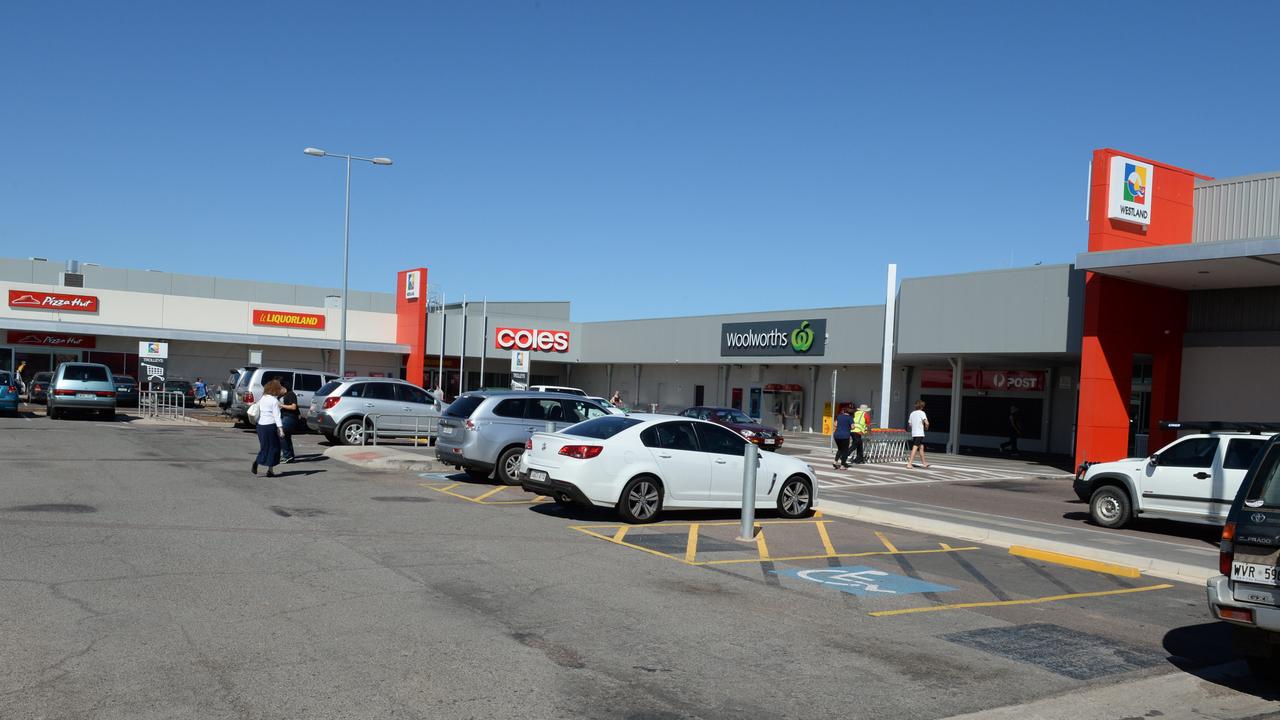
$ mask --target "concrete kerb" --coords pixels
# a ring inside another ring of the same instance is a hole
[[[874,524],[885,525],[1004,548],[1021,546],[1108,563],[1137,568],[1142,574],[1201,586],[1211,577],[1217,575],[1217,568],[1163,560],[1009,532],[995,529],[920,517],[914,515],[823,499],[819,504],[820,509],[827,514]]]
[[[452,471],[452,466],[447,466],[428,456],[385,446],[334,446],[325,450],[324,455],[334,460],[358,467],[375,470],[425,472]]]

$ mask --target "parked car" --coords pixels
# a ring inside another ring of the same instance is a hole
[[[1266,444],[1257,460],[1247,472],[1227,514],[1220,546],[1220,575],[1209,579],[1206,588],[1209,607],[1214,616],[1235,626],[1236,646],[1257,676],[1280,683],[1280,535],[1280,436],[1273,436]]]
[[[17,383],[17,379],[15,374],[8,371],[4,371],[0,370],[0,411],[13,413],[17,414],[20,397],[20,389]]]
[[[1091,521],[1104,527],[1121,528],[1137,517],[1169,519],[1193,523],[1223,525],[1248,469],[1271,434],[1250,433],[1248,426],[1218,423],[1195,426],[1183,423],[1166,423],[1171,429],[1207,431],[1181,437],[1148,457],[1081,465],[1072,487],[1078,498],[1089,503]]]
[[[183,407],[192,407],[195,402],[195,391],[194,384],[187,380],[173,379],[167,379],[164,383],[164,391],[170,393],[176,392],[181,393]]]
[[[241,424],[251,424],[248,415],[248,409],[256,400],[261,398],[263,386],[273,379],[279,379],[298,395],[299,412],[310,408],[313,394],[328,382],[339,379],[337,375],[316,370],[269,367],[245,367],[240,369],[231,404],[227,412]]]
[[[50,371],[43,371],[35,374],[32,378],[27,387],[27,402],[32,404],[39,403],[46,403],[47,397],[48,389],[54,373]]]
[[[518,473],[519,460],[531,433],[544,430],[549,422],[558,430],[582,421],[611,414],[606,408],[579,395],[533,391],[485,391],[464,393],[445,409],[439,423],[439,435],[436,442],[436,457],[443,463],[464,470],[475,478],[487,478],[493,472],[497,481],[510,485],[520,485]]]
[[[691,508],[741,508],[746,438],[716,423],[651,414],[595,418],[555,433],[534,432],[518,465],[521,483],[525,490],[554,498],[560,503],[615,508],[620,518],[629,523],[653,523],[664,509]],[[775,506],[782,517],[793,518],[809,515],[815,504],[816,477],[813,468],[796,458],[777,454],[760,454],[756,495],[757,507]]]
[[[587,393],[581,389],[563,386],[539,385],[533,385],[528,388],[528,391],[535,392],[552,392],[568,394],[586,397]]]
[[[116,408],[116,392],[111,372],[106,365],[92,363],[68,362],[59,365],[54,374],[46,400],[47,416],[51,419],[63,418],[68,411],[82,410],[95,412],[108,419],[114,419]]]
[[[625,410],[614,405],[604,398],[596,396],[588,396],[588,399],[602,406],[612,414],[621,415],[626,414]]]
[[[138,385],[136,379],[128,375],[117,375],[113,374],[113,381],[115,385],[117,396],[116,394],[117,407],[136,407],[138,403],[139,393]]]
[[[434,436],[442,407],[426,391],[404,380],[389,378],[359,377],[329,381],[316,391],[310,409],[302,413],[308,428],[321,433],[331,442],[346,445],[362,445],[365,441],[366,416],[381,416],[369,420],[368,428],[376,424],[378,437]]]
[[[685,410],[679,413],[680,416],[713,422],[728,428],[762,449],[774,451],[783,445],[785,439],[778,430],[755,421],[744,412],[735,408],[697,406]]]
[[[237,384],[240,377],[247,372],[251,372],[257,369],[257,366],[250,366],[231,371],[227,380],[222,383],[218,389],[216,399],[219,406],[222,410],[227,411],[231,407],[236,396],[235,393]]]

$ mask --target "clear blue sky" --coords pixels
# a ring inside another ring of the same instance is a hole
[[[1085,246],[1085,168],[1094,147],[1112,146],[1220,177],[1280,169],[1274,35],[1280,4],[1128,3],[614,2],[259,3],[5,3],[0,12],[0,256],[74,257],[109,265],[334,285],[340,282],[343,164],[302,155],[303,146],[394,157],[394,167],[356,166],[352,198],[353,288],[390,291],[395,270],[424,264],[450,297],[572,301],[575,320],[591,320],[879,303],[887,262],[906,277],[1070,260]]]

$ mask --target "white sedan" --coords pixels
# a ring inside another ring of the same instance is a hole
[[[622,519],[632,523],[653,522],[664,508],[741,508],[746,440],[720,425],[695,419],[662,415],[634,414],[601,417],[576,424],[558,433],[533,433],[519,464],[520,483],[527,491],[551,497],[562,503],[615,508]],[[782,516],[792,518],[808,515],[814,507],[816,479],[813,469],[798,459],[774,453],[762,453],[758,461],[756,508],[775,507]]]

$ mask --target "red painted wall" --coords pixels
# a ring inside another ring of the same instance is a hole
[[[1151,421],[1149,447],[1153,450],[1172,440],[1174,434],[1159,430],[1158,421],[1177,419],[1183,342],[1186,323],[1187,301],[1185,292],[1145,285],[1091,273],[1087,274],[1077,427],[1076,460],[1110,461],[1128,455],[1129,409],[1134,354],[1153,355]],[[1193,227],[1193,188],[1197,173],[1112,149],[1094,151],[1089,212],[1089,252],[1191,243]],[[1149,163],[1156,167],[1150,188],[1152,221],[1148,227],[1107,218],[1110,159],[1117,155]]]
[[[407,380],[416,385],[422,386],[424,382],[424,368],[426,351],[427,293],[427,268],[416,268],[398,272],[396,291],[396,343],[409,344],[410,350],[405,363]],[[405,299],[406,278],[410,272],[420,272],[419,297],[415,299]]]

